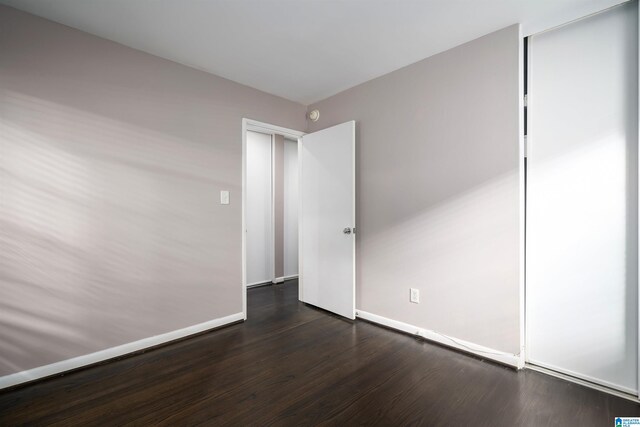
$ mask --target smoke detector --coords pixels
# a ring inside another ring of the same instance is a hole
[[[318,111],[317,109],[310,112],[309,111],[308,117],[311,121],[316,122],[319,120],[320,114],[319,109]]]

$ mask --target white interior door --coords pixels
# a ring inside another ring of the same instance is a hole
[[[303,136],[299,145],[299,189],[300,209],[299,213],[300,287],[300,300],[351,319],[355,317],[355,123],[352,121]]]
[[[579,21],[529,38],[528,126],[526,332],[528,362],[633,394],[637,393],[638,333],[638,243],[637,239],[638,119],[638,45],[637,2],[630,2]]]

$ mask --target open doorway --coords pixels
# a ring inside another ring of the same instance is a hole
[[[243,124],[243,309],[245,320],[247,316],[247,291],[249,287],[268,286],[298,277],[298,297],[300,301],[350,319],[355,318],[355,120],[339,124],[308,134],[267,124],[244,119]]]
[[[305,133],[251,120],[244,118],[243,123],[243,299],[243,309],[246,320],[247,314],[247,289],[257,287],[275,285],[298,278],[298,139]]]

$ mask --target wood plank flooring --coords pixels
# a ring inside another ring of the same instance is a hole
[[[361,321],[350,322],[297,302],[297,281],[280,285],[250,289],[248,299],[249,319],[245,322],[207,333],[144,353],[37,383],[0,394],[0,425],[174,425],[290,426],[325,425],[345,426],[362,425],[400,426],[409,425],[447,426],[453,425],[494,426],[612,426],[614,416],[640,416],[639,404],[531,371],[519,372]]]

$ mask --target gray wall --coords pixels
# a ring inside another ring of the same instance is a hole
[[[247,117],[299,130],[306,128],[304,106],[5,7],[0,9],[0,375],[5,375],[241,312],[241,117]],[[231,190],[231,205],[219,205],[219,190]]]
[[[366,311],[506,352],[519,354],[519,31],[514,25],[358,86],[310,106],[307,110],[320,109],[321,119],[307,130],[314,131],[350,120],[357,121],[357,308]],[[410,304],[409,287],[421,290],[421,304]]]

